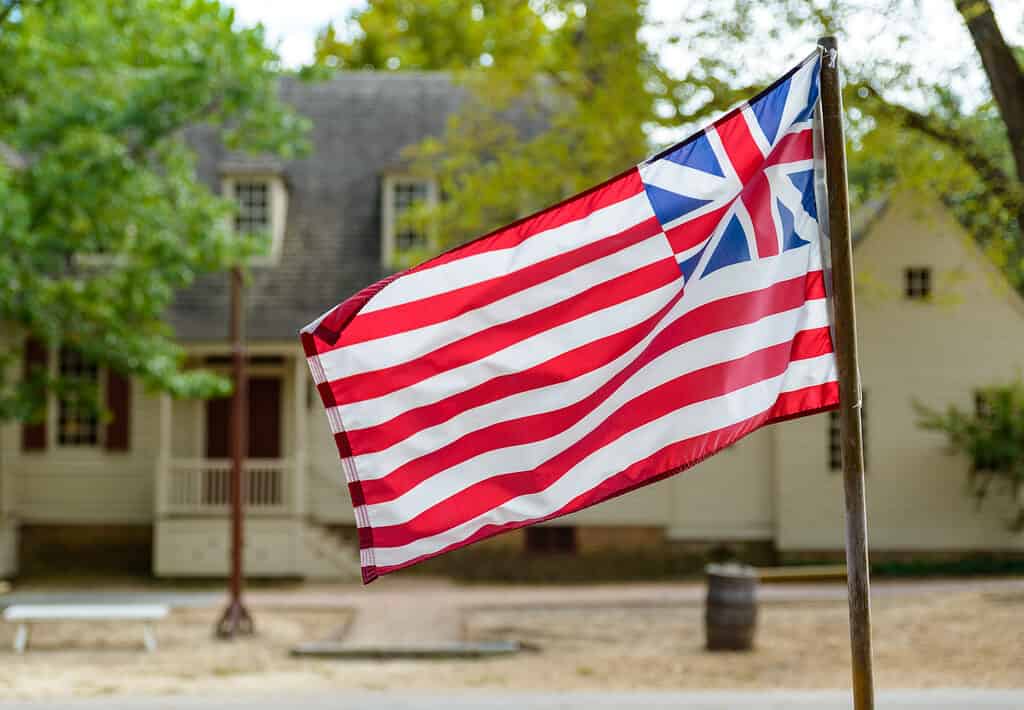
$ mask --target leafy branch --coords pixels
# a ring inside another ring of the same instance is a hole
[[[970,477],[974,485],[974,493],[980,500],[986,497],[993,482],[997,480],[1004,481],[1018,507],[1018,515],[1012,526],[1017,530],[1024,529],[1024,503],[1020,496],[1024,483],[1024,381],[1018,380],[1010,384],[990,386],[977,391],[977,410],[969,413],[952,404],[944,410],[932,409],[918,402],[913,402],[918,415],[918,425],[923,429],[946,433],[952,452],[965,454],[971,462]]]
[[[966,133],[948,122],[934,116],[916,111],[903,105],[886,100],[876,88],[865,80],[850,85],[849,90],[870,101],[870,107],[880,114],[951,148],[962,157],[985,183],[991,194],[1016,214],[1019,225],[1024,233],[1024,198],[1020,182],[1008,172],[974,140]]]

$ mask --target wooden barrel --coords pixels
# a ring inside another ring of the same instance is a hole
[[[756,596],[758,579],[756,570],[750,566],[737,564],[714,564],[706,566],[707,588],[705,619],[706,645],[708,650],[750,650],[753,646],[757,613],[757,600]]]

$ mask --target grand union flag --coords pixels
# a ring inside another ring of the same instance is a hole
[[[373,285],[335,307],[301,331],[301,339],[339,451],[359,528],[363,581],[496,534],[576,511],[686,469],[768,423],[834,408],[839,402],[816,201],[812,130],[818,93],[819,57],[814,54],[760,94],[688,139],[593,189]]]

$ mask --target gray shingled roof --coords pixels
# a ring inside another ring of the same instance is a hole
[[[335,304],[384,275],[380,263],[380,193],[383,174],[401,163],[401,149],[430,135],[442,134],[447,116],[458,107],[464,93],[443,73],[345,72],[326,82],[308,83],[289,78],[282,80],[281,97],[313,122],[312,150],[306,158],[277,164],[289,191],[287,220],[280,261],[275,267],[254,267],[247,295],[247,329],[250,340],[274,340],[295,338],[297,330]],[[180,341],[219,340],[227,337],[228,303],[227,274],[205,276],[180,295],[168,316]],[[210,130],[196,129],[188,135],[199,156],[199,175],[216,191],[223,171],[232,166],[251,164],[254,158],[227,152]]]

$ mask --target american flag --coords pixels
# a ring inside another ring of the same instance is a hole
[[[335,307],[302,330],[301,339],[341,457],[358,524],[363,582],[498,533],[571,513],[688,468],[766,424],[836,407],[838,389],[819,233],[812,131],[818,92],[819,56],[814,54],[754,98],[668,150],[592,189],[371,286]]]

